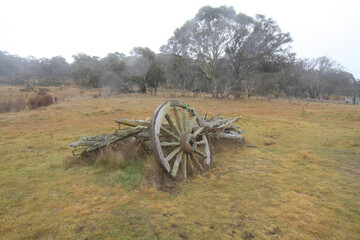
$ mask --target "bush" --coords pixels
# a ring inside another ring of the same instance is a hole
[[[40,107],[44,107],[52,104],[53,102],[53,100],[51,96],[47,94],[41,96],[39,95],[38,95],[29,99],[28,104],[30,109],[36,109]]]
[[[13,111],[17,112],[21,110],[26,108],[26,104],[24,100],[22,99],[18,99],[14,100],[6,100],[5,102],[1,102],[0,105],[0,113],[10,112]]]

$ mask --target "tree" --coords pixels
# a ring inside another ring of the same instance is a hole
[[[65,79],[69,77],[70,71],[70,66],[67,62],[66,59],[61,56],[54,56],[56,57],[52,57],[49,61],[49,65],[51,70],[51,77],[57,78],[60,79]]]
[[[322,95],[326,88],[327,84],[329,84],[329,79],[333,76],[338,74],[342,71],[342,67],[337,63],[329,57],[324,56],[319,58],[307,59],[303,59],[299,62],[302,66],[303,72],[301,75],[301,79],[306,87],[308,92],[308,96],[313,99],[318,97]]]
[[[148,86],[154,88],[154,94],[156,95],[158,89],[161,83],[165,82],[165,75],[164,71],[157,60],[156,60],[152,62],[147,73],[147,78]]]
[[[233,39],[228,45],[226,49],[226,56],[233,66],[233,79],[229,79],[226,90],[226,94],[230,93],[231,89],[240,84],[247,96],[250,97],[255,88],[257,83],[261,77],[258,73],[265,72],[280,72],[283,64],[287,62],[294,56],[290,52],[290,43],[292,42],[289,33],[283,33],[275,21],[266,18],[262,15],[256,15],[255,20],[243,14],[238,14],[237,19],[237,25],[235,30]]]
[[[192,91],[202,89],[203,91],[204,80],[196,62],[190,58],[174,54],[160,54],[157,58],[161,68],[165,69],[165,81],[168,88],[172,87],[173,88],[179,88],[185,90]]]
[[[216,71],[219,63],[219,59],[224,56],[227,45],[232,39],[234,30],[233,25],[236,24],[236,11],[231,7],[222,6],[218,8],[213,8],[209,6],[201,8],[194,18],[188,21],[180,28],[175,30],[174,36],[169,39],[167,45],[162,47],[161,50],[164,53],[170,53],[193,59],[197,62],[201,72],[205,78],[209,81],[212,86],[213,93],[213,97],[217,97],[218,93],[216,75]]]
[[[124,60],[125,56],[125,54],[117,52],[113,53],[106,54],[108,55],[101,60],[105,63],[105,65],[108,67],[112,64],[116,62],[120,62]]]
[[[103,64],[99,61],[99,57],[91,56],[87,55],[83,53],[80,53],[76,55],[73,55],[74,61],[72,65],[72,71],[71,75],[74,79],[77,84],[79,85],[86,86],[90,86],[96,88],[101,87],[100,76],[102,76],[105,70]]]
[[[358,79],[354,81],[353,80],[352,95],[352,102],[354,105],[358,102],[356,102],[356,98],[358,98],[359,100],[360,96],[360,80]]]
[[[23,84],[25,82],[19,81],[20,76],[22,73],[24,68],[23,65],[24,60],[18,56],[14,55],[11,55],[7,52],[0,52],[0,75],[2,75],[4,79],[5,79],[11,84],[15,85],[19,84]]]
[[[165,81],[165,75],[157,59],[157,55],[152,51],[148,48],[136,47],[131,51],[132,57],[129,64],[130,64],[129,71],[133,77],[134,81],[138,82],[141,92],[146,93],[149,87],[154,88],[156,95],[157,90],[161,83]]]

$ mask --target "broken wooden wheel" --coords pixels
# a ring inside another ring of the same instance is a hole
[[[207,129],[203,123],[203,121],[194,108],[183,102],[176,100],[169,100],[159,106],[155,111],[151,121],[150,134],[151,141],[154,153],[157,160],[165,170],[168,173],[173,177],[179,180],[184,179],[198,171],[203,171],[206,167],[210,165],[212,159],[209,138],[208,139]]]

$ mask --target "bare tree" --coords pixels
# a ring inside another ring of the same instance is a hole
[[[303,82],[307,89],[309,97],[314,99],[318,97],[323,94],[326,87],[327,82],[331,74],[336,74],[342,71],[342,67],[337,63],[330,58],[325,56],[324,57],[309,59],[304,59],[300,61],[301,65],[302,65],[303,71],[301,78]]]

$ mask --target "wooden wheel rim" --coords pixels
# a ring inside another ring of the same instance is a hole
[[[207,130],[204,125],[196,110],[184,102],[176,100],[169,100],[160,105],[155,111],[151,123],[150,134],[152,146],[155,157],[160,164],[172,177],[179,178],[179,172],[182,173],[183,178],[187,178],[189,172],[202,171],[205,167],[210,165],[212,159],[209,139],[207,134]],[[165,136],[172,141],[166,142],[163,141],[160,136],[164,137]],[[183,114],[181,118],[177,112],[180,107]],[[163,149],[167,147],[171,149],[168,154]],[[175,120],[171,119],[170,113],[174,113]],[[181,165],[182,171],[178,171],[180,165]],[[202,151],[198,150],[202,147]],[[165,118],[167,122],[164,122]]]

